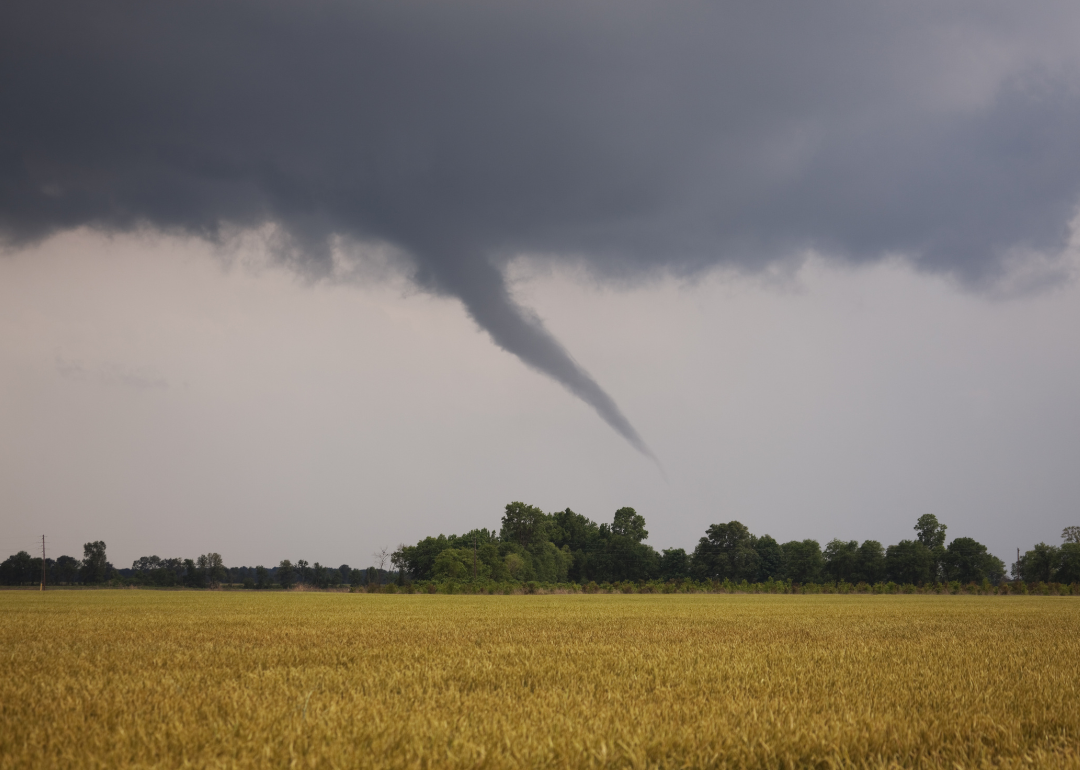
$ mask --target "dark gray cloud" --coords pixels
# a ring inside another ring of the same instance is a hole
[[[809,247],[855,263],[900,253],[925,270],[951,274],[975,286],[994,281],[1011,254],[1062,250],[1080,197],[1080,79],[1073,50],[1080,31],[1080,8],[1074,3],[820,3],[458,2],[411,0],[407,2],[124,2],[9,0],[0,7],[0,229],[15,246],[79,225],[118,231],[146,226],[215,239],[224,229],[277,224],[293,246],[291,258],[315,274],[329,271],[333,238],[395,243],[410,257],[420,287],[458,297],[495,342],[579,395],[639,450],[649,451],[613,401],[507,289],[502,269],[510,258],[526,253],[583,264],[600,279],[698,273],[718,265],[753,271]]]

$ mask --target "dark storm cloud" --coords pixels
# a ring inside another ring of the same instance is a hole
[[[899,253],[926,270],[952,274],[974,284],[993,280],[1010,254],[1031,250],[1054,254],[1063,247],[1080,195],[1080,83],[1072,53],[1080,28],[1075,4],[821,2],[817,3],[467,2],[122,2],[7,0],[0,9],[0,228],[14,245],[79,225],[118,230],[148,226],[214,238],[225,228],[276,224],[288,234],[294,259],[315,273],[328,271],[333,238],[389,241],[411,256],[419,286],[458,297],[495,342],[568,387],[641,451],[649,451],[613,401],[506,288],[502,267],[525,252],[584,264],[596,275],[630,278],[668,272],[688,275],[720,265],[753,271],[808,247],[857,263]]]

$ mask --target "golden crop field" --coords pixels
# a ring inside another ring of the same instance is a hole
[[[1062,597],[674,595],[426,596],[277,592],[0,591],[0,768],[247,767],[353,768],[358,767],[1080,767],[1080,599]]]

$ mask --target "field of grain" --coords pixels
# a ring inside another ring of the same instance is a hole
[[[1080,600],[1062,597],[630,595],[489,597],[307,593],[106,591],[0,592],[0,767],[743,767],[1080,767]]]

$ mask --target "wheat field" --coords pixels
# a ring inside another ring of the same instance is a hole
[[[98,591],[0,592],[0,768],[249,767],[351,768],[356,767],[1064,767],[1080,769],[1080,600],[1062,597],[673,595],[441,596],[271,592]]]

